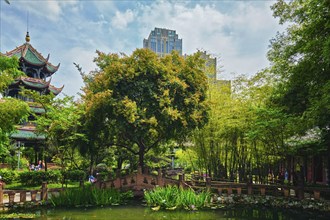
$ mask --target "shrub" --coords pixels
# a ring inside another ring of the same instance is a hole
[[[2,177],[2,181],[3,181],[7,184],[11,184],[13,182],[17,181],[17,179],[18,175],[16,171],[4,169],[0,170],[0,176]]]
[[[209,206],[211,198],[211,194],[208,192],[203,192],[197,193],[190,189],[184,189],[181,187],[179,188],[175,186],[168,186],[166,187],[157,187],[149,191],[145,191],[144,196],[148,206],[156,206],[160,209],[180,209],[195,210]]]
[[[110,179],[110,178],[114,178],[115,176],[114,172],[110,171],[101,171],[103,172],[98,172],[96,175],[97,179],[102,181],[106,181]]]
[[[80,170],[69,170],[67,171],[61,171],[62,176],[64,181],[67,180],[76,181],[85,180],[87,177],[86,173],[84,171]]]
[[[24,185],[31,186],[37,186],[42,184],[42,182],[55,183],[59,183],[61,179],[61,174],[59,171],[51,170],[46,172],[44,171],[37,171],[29,172],[31,171],[23,172],[19,173],[19,178],[20,182]]]
[[[50,197],[50,201],[53,206],[84,206],[91,205],[95,206],[106,205],[114,205],[123,204],[128,199],[133,197],[133,193],[131,191],[127,192],[120,192],[114,189],[99,189],[92,187],[87,187],[83,188],[72,188],[61,191],[58,195]]]

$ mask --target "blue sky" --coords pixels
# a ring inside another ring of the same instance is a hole
[[[155,27],[176,30],[179,37],[183,39],[183,53],[189,54],[194,53],[197,49],[204,50],[218,58],[221,72],[218,77],[222,79],[232,79],[240,74],[252,75],[269,65],[266,56],[270,39],[275,36],[277,31],[283,31],[277,20],[273,18],[270,6],[275,2],[259,0],[253,1],[222,0],[180,1],[161,0],[157,1],[147,0],[142,1],[126,0],[20,0],[10,0],[10,5],[1,0],[1,53],[9,51],[24,43],[27,29],[27,16],[29,21],[28,27],[33,47],[45,56],[50,55],[49,61],[55,65],[61,63],[60,68],[52,78],[52,84],[58,87],[65,85],[63,92],[68,95],[76,95],[83,85],[80,75],[72,63],[80,63],[86,73],[96,69],[93,60],[96,49],[106,53],[115,53],[122,52],[129,54],[137,48],[141,48],[143,41]]]

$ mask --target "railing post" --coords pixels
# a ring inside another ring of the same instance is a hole
[[[179,186],[184,186],[184,174],[179,174]]]
[[[237,190],[237,195],[241,195],[241,187],[238,187]]]
[[[8,193],[9,197],[9,205],[13,205],[14,203],[15,196],[15,192],[12,191]]]
[[[304,198],[304,190],[303,186],[298,186],[297,195],[298,193],[298,198],[299,200],[303,200]]]
[[[26,191],[22,191],[21,193],[20,191],[20,202],[26,202]]]
[[[36,190],[32,190],[31,193],[31,201],[34,201],[32,202],[36,201],[37,190],[36,192]]]
[[[163,175],[162,174],[162,170],[160,169],[158,169],[157,181],[157,185],[162,186],[164,186]]]
[[[0,185],[0,206],[4,205],[3,204],[3,187],[1,183]]]
[[[320,191],[316,190],[314,190],[313,193],[314,194],[314,198],[315,200],[319,200],[320,198]]]
[[[47,186],[47,182],[43,182],[42,184],[41,199],[42,200],[47,200],[48,199]]]
[[[206,177],[206,185],[207,191],[210,191],[211,187],[211,177]]]
[[[285,187],[284,190],[284,197],[289,197],[289,192],[290,190],[289,189]]]
[[[247,189],[248,195],[252,195],[252,184],[250,183],[247,184]]]
[[[230,186],[227,188],[227,192],[228,196],[232,194],[232,186]]]
[[[264,197],[265,193],[265,187],[263,185],[260,189],[261,196],[262,194]]]

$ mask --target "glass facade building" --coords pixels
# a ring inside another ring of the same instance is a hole
[[[149,48],[160,56],[163,56],[167,54],[171,53],[172,50],[176,50],[181,56],[182,54],[182,39],[178,39],[178,33],[177,35],[175,30],[172,30],[160,28],[155,28],[149,35],[148,39],[144,39],[143,42],[143,48]]]

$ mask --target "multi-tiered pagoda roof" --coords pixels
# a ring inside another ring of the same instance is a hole
[[[49,62],[49,54],[45,59],[29,42],[30,38],[27,32],[26,38],[26,42],[22,45],[10,51],[5,53],[4,55],[10,57],[16,57],[19,59],[20,65],[21,70],[26,74],[26,77],[22,77],[18,79],[16,79],[14,83],[10,85],[9,89],[14,88],[17,86],[22,86],[39,91],[43,94],[53,93],[54,95],[58,95],[62,91],[63,87],[59,88],[55,87],[50,84],[50,79],[47,83],[46,79],[54,74],[59,68],[60,64],[56,66]]]
[[[17,57],[19,61],[20,68],[25,74],[25,76],[22,76],[14,80],[9,86],[4,95],[6,96],[18,98],[27,101],[30,107],[32,112],[36,114],[42,114],[46,111],[40,106],[39,106],[31,100],[24,97],[19,93],[22,87],[26,89],[33,90],[38,92],[42,95],[51,93],[57,95],[61,92],[64,86],[60,88],[51,85],[51,79],[47,80],[47,78],[51,77],[59,68],[60,64],[56,66],[49,62],[49,54],[45,59],[30,43],[30,37],[28,32],[26,38],[26,42],[22,45],[10,51],[3,54],[8,57]],[[10,136],[17,141],[22,141],[26,143],[36,144],[45,139],[45,136],[37,133],[36,126],[33,122],[29,121],[25,123],[17,126],[17,131]]]

